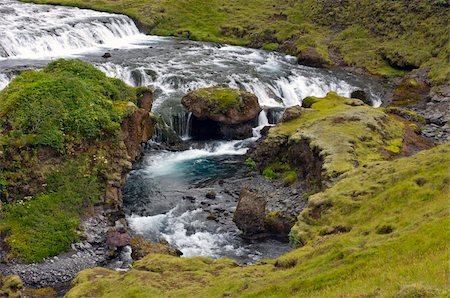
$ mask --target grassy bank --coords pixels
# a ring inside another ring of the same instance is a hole
[[[3,247],[7,249],[7,258],[14,258],[24,261],[38,261],[66,250],[79,238],[78,228],[81,216],[105,193],[106,182],[115,171],[115,162],[121,158],[127,160],[127,155],[121,132],[121,121],[136,108],[137,94],[136,90],[115,79],[108,78],[100,71],[88,64],[77,60],[56,60],[41,71],[27,71],[15,78],[0,94],[0,233]]]
[[[405,74],[408,70],[420,67],[431,67],[430,76],[435,84],[442,83],[449,79],[450,65],[448,59],[449,50],[448,41],[449,32],[448,15],[450,11],[447,1],[436,0],[416,1],[401,0],[397,1],[382,0],[336,1],[331,0],[319,1],[306,0],[286,1],[262,0],[249,1],[239,0],[234,1],[218,0],[206,1],[196,0],[141,0],[137,1],[125,0],[25,0],[32,2],[68,5],[124,14],[131,16],[152,34],[184,37],[196,40],[220,42],[276,50],[306,58],[314,57],[322,63],[332,65],[337,63],[364,68],[372,74],[387,76],[397,76]]]
[[[203,258],[182,258],[160,255],[150,255],[135,263],[133,269],[126,273],[122,273],[100,268],[83,271],[74,281],[75,287],[68,293],[68,297],[141,297],[151,295],[163,297],[333,297],[445,297],[448,293],[448,244],[450,240],[448,200],[449,186],[448,161],[449,145],[445,144],[433,149],[421,152],[411,157],[388,161],[369,163],[366,167],[349,171],[331,188],[312,197],[308,207],[301,215],[293,232],[299,237],[308,236],[304,246],[293,251],[276,260],[264,261],[252,266],[240,267],[230,260],[224,259],[215,261]]]

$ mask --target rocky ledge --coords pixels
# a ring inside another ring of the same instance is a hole
[[[199,139],[216,139],[220,138],[229,139],[244,139],[252,136],[252,129],[257,122],[258,116],[261,110],[256,96],[248,92],[219,87],[212,87],[195,90],[183,97],[182,103],[193,116],[191,126],[191,133],[194,138]]]

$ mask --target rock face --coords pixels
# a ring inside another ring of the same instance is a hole
[[[162,254],[174,256],[181,256],[183,252],[170,246],[167,241],[162,240],[157,243],[150,242],[140,237],[136,237],[132,239],[131,238],[132,256],[133,260],[139,260],[146,256],[150,254]]]
[[[206,139],[223,138],[227,139],[238,138],[240,139],[252,136],[252,127],[256,124],[257,118],[261,110],[257,97],[250,93],[229,88],[215,87],[210,87],[197,90],[190,93],[183,97],[182,103],[193,115],[191,133],[194,138],[201,139]]]
[[[370,99],[365,91],[361,90],[356,90],[352,92],[350,96],[352,98],[358,99],[362,101],[368,105],[372,106],[373,104],[372,100]]]
[[[240,196],[239,202],[236,209],[233,219],[239,229],[246,235],[250,235],[260,233],[265,231],[265,220],[264,222],[265,215],[266,203],[265,199],[258,194],[247,189],[242,189]]]
[[[238,228],[243,232],[244,236],[252,238],[260,236],[270,236],[283,237],[287,236],[293,224],[283,212],[279,211],[270,211],[268,207],[268,203],[264,197],[263,193],[257,190],[248,188],[243,188],[241,191],[238,204],[234,215],[233,220]],[[272,199],[269,195],[268,200]]]
[[[316,49],[317,48],[309,47],[302,51],[298,54],[298,63],[302,65],[310,66],[311,67],[322,68],[328,66],[328,63]]]

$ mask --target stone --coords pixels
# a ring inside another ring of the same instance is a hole
[[[298,59],[298,63],[302,65],[318,68],[322,68],[328,66],[329,63],[325,60],[321,54],[313,47],[308,47],[300,52],[297,57]]]
[[[255,234],[265,232],[265,218],[266,200],[258,193],[245,188],[241,190],[239,201],[235,213],[234,212],[233,220],[238,228],[242,231],[244,235],[250,236]]]
[[[103,54],[102,57],[103,58],[108,59],[106,58],[111,58],[112,57],[111,53],[107,52]]]
[[[372,106],[373,104],[372,100],[370,99],[365,91],[361,90],[358,89],[358,90],[353,91],[350,96],[351,98],[358,99],[362,101],[366,104]]]
[[[125,228],[111,228],[108,230],[106,243],[109,248],[114,248],[112,249],[120,248],[124,247],[130,244],[130,242],[131,238],[128,232]]]
[[[214,87],[209,87],[196,90],[189,93],[183,97],[182,103],[187,110],[192,113],[192,118],[190,130],[192,136],[196,139],[244,139],[252,136],[252,129],[257,123],[257,119],[262,109],[259,104],[258,99],[255,95],[245,91],[235,90],[230,88]]]
[[[304,109],[300,106],[294,106],[286,109],[283,114],[282,121],[283,122],[287,122],[297,118],[301,115]]]

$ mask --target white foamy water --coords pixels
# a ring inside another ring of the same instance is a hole
[[[42,5],[26,4],[11,0],[0,0],[0,57],[7,58],[24,58],[33,59],[49,57],[60,57],[82,53],[84,51],[91,51],[97,48],[127,47],[136,42],[146,37],[141,34],[132,20],[126,16],[73,8]]]
[[[9,83],[11,79],[11,78],[6,75],[7,74],[1,74],[0,72],[0,90],[4,89]]]
[[[133,215],[127,218],[129,225],[136,234],[152,239],[164,239],[172,245],[182,251],[184,257],[205,256],[216,258],[224,255],[228,251],[233,251],[234,254],[244,253],[243,249],[235,248],[231,243],[232,239],[229,233],[218,230],[212,232],[205,226],[205,213],[200,209],[183,212],[178,206],[166,213],[153,216],[139,216]]]

